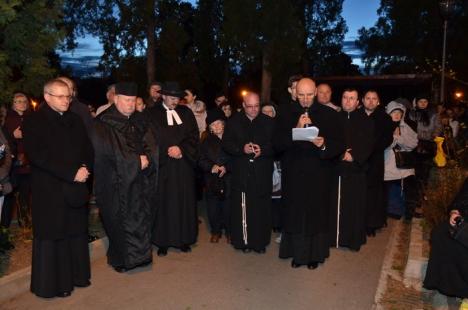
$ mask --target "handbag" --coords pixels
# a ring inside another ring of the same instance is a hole
[[[455,226],[450,228],[450,232],[453,239],[457,240],[459,242],[464,246],[468,248],[468,224],[464,219],[464,218],[460,216],[456,219],[456,223]]]
[[[395,156],[396,167],[400,169],[413,169],[415,166],[415,157],[413,153],[414,152],[403,151],[397,146],[396,145],[393,149]]]

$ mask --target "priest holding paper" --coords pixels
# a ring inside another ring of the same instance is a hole
[[[329,256],[329,213],[331,194],[331,176],[335,163],[344,152],[345,148],[342,120],[337,113],[325,106],[314,103],[316,92],[316,86],[314,80],[307,78],[302,78],[297,85],[297,92],[298,102],[291,105],[283,105],[279,111],[276,123],[274,146],[282,155],[282,165],[283,203],[285,208],[284,229],[279,254],[280,258],[293,258],[291,265],[294,269],[306,264],[309,269],[314,269]],[[310,140],[302,141],[293,138],[293,129],[302,128],[314,125],[318,130],[318,136]]]

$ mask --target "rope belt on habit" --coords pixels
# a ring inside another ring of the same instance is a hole
[[[247,245],[248,243],[247,224],[246,205],[246,199],[245,192],[242,192],[241,194],[241,198],[242,216],[242,220],[243,238],[244,244]]]

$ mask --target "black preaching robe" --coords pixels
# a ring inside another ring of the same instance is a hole
[[[393,132],[395,128],[390,116],[381,108],[378,108],[368,116],[364,109],[359,109],[360,113],[372,120],[374,124],[374,147],[368,161],[369,165],[367,172],[367,195],[366,226],[367,228],[376,229],[383,227],[386,221],[386,205],[383,193],[384,165],[384,151],[393,141]]]
[[[198,157],[199,132],[195,118],[191,110],[184,106],[177,106],[175,110],[183,122],[178,126],[175,120],[172,126],[168,126],[166,111],[161,102],[148,110],[147,115],[158,132],[160,153],[159,164],[160,169],[159,174],[156,214],[152,237],[153,243],[160,247],[179,247],[190,245],[196,242],[198,231],[198,226],[195,188],[195,169]],[[178,146],[182,153],[182,158],[176,159],[169,157],[167,153],[170,146]]]
[[[271,236],[271,204],[273,157],[272,139],[273,129],[273,120],[267,116],[260,114],[252,121],[243,113],[238,113],[228,121],[223,138],[223,149],[232,157],[229,167],[231,174],[231,187],[229,200],[231,213],[231,244],[238,249],[248,248],[258,251],[262,250],[269,244]],[[250,142],[260,145],[261,155],[253,160],[253,154],[245,154],[243,150],[245,144]],[[244,207],[242,203],[243,195],[245,199]]]
[[[366,224],[365,220],[366,216],[367,191],[366,172],[368,165],[367,161],[373,149],[374,143],[374,124],[368,117],[356,110],[352,112],[341,111],[339,114],[343,118],[346,149],[351,149],[350,152],[353,158],[353,162],[345,162],[340,159],[336,166],[336,173],[333,183],[330,229],[331,245],[348,247],[354,250],[359,250],[361,246],[366,243]]]
[[[107,254],[109,264],[115,267],[123,267],[129,269],[152,260],[151,228],[155,205],[155,191],[157,183],[157,174],[158,152],[153,132],[146,126],[142,114],[137,111],[128,118],[120,113],[114,105],[96,119],[93,132],[92,138],[95,149],[95,191],[96,199],[107,235],[109,239],[109,246]],[[146,155],[150,163],[149,167],[141,171],[140,155]]]
[[[88,223],[88,212],[87,208],[88,194],[86,183],[73,182],[79,167],[85,165],[92,171],[93,159],[93,149],[84,125],[78,115],[68,111],[61,114],[50,108],[47,104],[43,104],[37,112],[31,114],[26,117],[22,126],[25,151],[31,163],[32,169],[31,181],[32,195],[33,247],[31,282],[31,291],[42,297],[53,297],[57,294],[66,291],[72,291],[74,286],[85,286],[89,284],[90,274],[90,265],[87,241]]]
[[[344,142],[342,120],[338,113],[328,107],[315,103],[308,109],[303,108],[298,102],[293,104],[282,106],[276,119],[276,127],[274,139],[275,148],[282,153],[282,197],[285,210],[284,231],[280,249],[280,258],[293,257],[295,262],[301,264],[317,261],[323,261],[328,255],[329,240],[328,239],[330,210],[331,184],[334,165],[333,161],[344,152],[345,144]],[[319,135],[325,138],[325,148],[318,148],[311,142],[292,140],[292,128],[296,127],[299,118],[306,110],[314,126],[319,127]]]

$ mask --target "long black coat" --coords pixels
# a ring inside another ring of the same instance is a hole
[[[330,229],[332,245],[336,245],[337,237],[339,246],[346,246],[357,250],[366,240],[365,219],[367,199],[367,191],[366,172],[368,168],[368,160],[372,152],[374,144],[374,125],[371,119],[357,110],[349,113],[344,111],[338,113],[343,118],[346,149],[351,149],[350,152],[353,158],[353,162],[338,161],[336,168],[336,172],[332,194],[331,218]]]
[[[230,197],[229,201],[231,213],[231,243],[236,248],[249,248],[260,250],[270,243],[271,229],[271,204],[273,157],[272,135],[273,131],[273,120],[267,116],[260,114],[252,121],[243,113],[238,113],[228,121],[223,138],[223,148],[231,157],[230,167],[231,171]],[[243,150],[245,144],[250,142],[260,145],[261,155],[254,159],[252,154],[245,154]],[[245,217],[247,226],[244,232],[242,223],[242,193],[245,193],[246,205]]]
[[[198,232],[198,227],[195,188],[195,168],[197,164],[199,153],[199,132],[195,118],[191,110],[184,106],[177,106],[176,110],[183,123],[178,126],[174,120],[174,126],[169,126],[167,122],[166,111],[160,103],[147,111],[148,118],[158,132],[160,153],[159,164],[160,169],[159,173],[157,207],[152,239],[156,245],[165,247],[169,246],[178,247],[195,243]],[[182,152],[182,159],[176,159],[169,157],[167,153],[170,146],[178,146]]]
[[[25,151],[32,165],[32,204],[33,232],[35,238],[47,240],[56,240],[72,235],[86,234],[88,229],[86,204],[88,197],[86,184],[74,182],[74,178],[79,168],[84,165],[91,169],[93,162],[93,149],[82,121],[78,115],[68,111],[61,115],[53,110],[45,103],[38,111],[26,117],[22,127]]]
[[[322,150],[309,141],[292,141],[292,128],[296,127],[299,118],[306,110],[298,103],[282,106],[276,119],[276,128],[274,138],[275,149],[282,153],[282,192],[283,204],[285,209],[284,228],[287,233],[310,235],[328,232],[329,226],[330,193],[334,162],[345,150],[343,123],[338,113],[327,107],[315,102],[308,110],[308,114],[312,121],[313,125],[319,128],[319,136],[325,137],[325,149]]]
[[[227,165],[229,157],[222,149],[222,140],[215,135],[209,134],[204,141],[200,144],[200,154],[199,165],[202,170],[203,171],[206,185],[208,191],[214,194],[218,194],[219,189],[223,189],[225,195],[226,195],[227,185],[230,175],[229,171],[221,178],[219,178],[219,175],[211,173],[212,168],[215,164],[219,166],[224,166],[228,169]]]
[[[366,225],[370,228],[381,228],[385,223],[386,216],[385,201],[383,195],[384,163],[384,151],[393,141],[393,132],[395,127],[389,115],[381,108],[378,108],[368,116],[364,109],[358,110],[365,116],[366,116],[372,120],[374,124],[374,147],[368,161],[369,165],[367,172],[367,198]]]
[[[151,260],[151,231],[155,205],[157,183],[158,161],[158,151],[154,133],[146,127],[141,113],[136,112],[129,118],[119,113],[115,106],[111,106],[107,111],[99,116],[95,123],[92,138],[95,150],[95,192],[97,204],[100,210],[106,232],[109,238],[108,260],[111,265],[131,268]],[[141,171],[140,155],[146,155],[150,162],[149,167]]]

